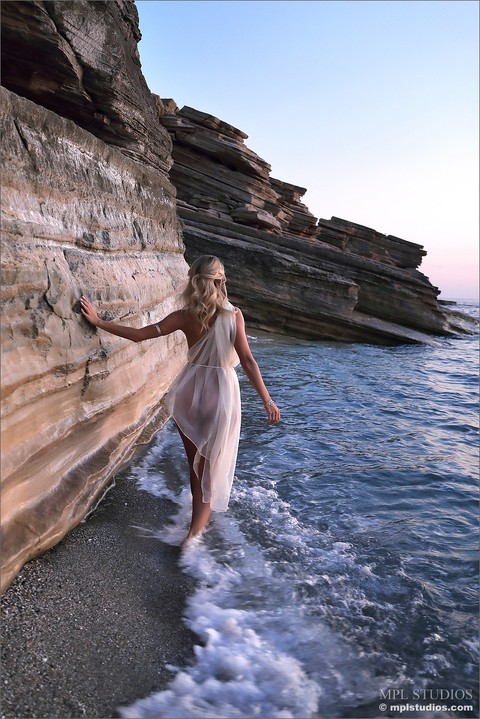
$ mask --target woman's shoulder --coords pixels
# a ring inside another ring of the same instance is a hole
[[[234,305],[229,301],[228,301],[223,305],[223,310],[224,310],[228,312],[232,312],[236,315],[241,314],[241,311],[239,307]]]
[[[244,324],[244,318],[241,310],[238,306],[230,305],[229,310],[233,318],[232,318],[238,326],[242,324]]]
[[[189,321],[189,317],[188,313],[185,309],[181,308],[183,309],[174,310],[169,316],[169,317],[174,318],[182,325],[187,322]]]
[[[244,326],[245,322],[243,314],[241,310],[238,306],[234,306],[233,309],[234,313],[234,317],[237,327],[239,327]]]
[[[200,324],[198,320],[194,314],[189,308],[183,308],[178,311],[183,323],[184,330],[191,330],[196,331],[200,329]]]

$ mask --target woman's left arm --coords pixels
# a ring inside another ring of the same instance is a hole
[[[261,399],[268,417],[269,424],[274,424],[280,420],[280,411],[272,399],[265,385],[258,365],[250,349],[246,335],[244,319],[241,312],[237,307],[236,314],[236,328],[235,349],[240,360],[241,365],[249,380]]]
[[[87,319],[90,324],[110,333],[137,343],[146,340],[169,334],[177,330],[183,330],[184,326],[184,318],[181,310],[172,313],[159,322],[139,329],[117,324],[112,322],[101,319],[93,306],[86,297],[82,297],[80,300],[82,315]]]

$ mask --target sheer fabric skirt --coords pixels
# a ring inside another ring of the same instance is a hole
[[[165,398],[167,407],[181,432],[197,447],[194,463],[194,470],[201,482],[203,501],[211,504],[211,508],[216,511],[223,511],[227,510],[235,469],[238,449],[241,419],[241,407],[238,377],[233,367],[223,367],[188,364],[177,378]],[[203,470],[199,477],[199,467],[202,456],[205,458]]]

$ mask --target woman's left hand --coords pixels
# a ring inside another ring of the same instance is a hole
[[[278,407],[273,402],[269,402],[271,403],[263,406],[267,414],[268,420],[268,425],[272,425],[276,423],[280,420],[280,411]]]

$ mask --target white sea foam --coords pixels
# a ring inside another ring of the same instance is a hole
[[[462,409],[465,426],[472,424],[469,393],[459,403],[458,380],[471,392],[464,359],[471,342],[446,342],[444,348],[347,346],[281,344],[283,352],[259,339],[255,346],[261,365],[270,368],[269,386],[282,400],[285,428],[262,429],[256,396],[244,415],[239,470],[228,513],[214,515],[202,539],[191,543],[182,556],[182,570],[196,578],[197,588],[186,607],[185,620],[199,638],[191,664],[174,670],[176,675],[169,688],[121,709],[121,717],[241,718],[268,717],[317,718],[377,716],[382,691],[442,686],[476,687],[476,604],[472,588],[476,566],[460,544],[473,536],[476,517],[469,492],[473,492],[470,465],[473,454],[471,435],[453,428]],[[187,468],[176,432],[167,428],[134,472],[140,488],[177,503],[178,512],[172,525],[154,533],[158,540],[178,545],[186,533],[190,512]],[[446,383],[454,392],[436,391]],[[242,390],[248,405],[248,386]]]
[[[181,562],[184,570],[197,579],[198,587],[186,606],[186,621],[202,642],[195,649],[195,660],[190,667],[179,669],[169,688],[118,710],[123,718],[185,717],[211,719],[245,718],[306,719],[319,716],[319,706],[335,717],[338,695],[343,697],[343,703],[365,701],[378,695],[379,683],[366,668],[359,670],[359,655],[316,617],[312,617],[297,597],[291,576],[278,573],[260,546],[248,541],[233,515],[217,514],[204,539],[191,542],[183,553]],[[184,537],[190,510],[189,499],[185,491],[175,493],[166,483],[165,473],[155,469],[158,457],[175,451],[172,436],[165,433],[160,442],[135,472],[139,487],[177,502],[178,510],[172,525],[156,532],[157,539],[175,545]],[[296,519],[289,514],[288,507],[271,487],[257,487],[250,493],[247,488],[238,489],[237,494],[249,493],[249,502],[261,507],[263,521],[274,529],[276,522],[282,526],[282,544],[299,549],[304,541]],[[344,557],[348,543],[336,542],[325,565]],[[237,500],[249,507],[245,496],[237,496]],[[306,577],[315,585],[318,577]]]

